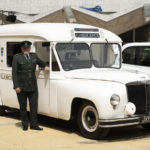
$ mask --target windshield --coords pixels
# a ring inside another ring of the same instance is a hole
[[[56,49],[59,57],[62,64],[63,69],[67,71],[69,70],[85,68],[91,68],[92,66],[92,62],[90,56],[90,50],[88,45],[84,43],[59,43],[56,45]]]
[[[121,53],[120,55],[120,48],[118,44],[103,43],[99,43],[97,44],[91,44],[91,48],[93,59],[93,63],[95,67],[100,68],[120,68],[121,66],[120,61],[121,63],[120,57]]]
[[[67,71],[75,69],[78,69],[91,68],[93,64],[96,68],[120,68],[120,50],[118,44],[110,44],[104,43],[106,44],[101,43],[95,44],[91,44],[91,47],[89,47],[89,45],[85,43],[60,43],[56,44],[56,50],[60,59],[63,69]]]

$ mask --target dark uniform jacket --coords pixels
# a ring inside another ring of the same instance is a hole
[[[37,64],[41,67],[45,67],[46,65],[46,63],[39,59],[36,53],[30,53],[29,55],[29,59],[27,59],[23,53],[18,53],[20,54],[15,55],[13,59],[12,70],[12,75],[14,87],[14,89],[20,87],[22,91],[33,91],[37,90],[37,83],[35,73]]]

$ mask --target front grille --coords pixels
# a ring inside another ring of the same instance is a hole
[[[129,102],[131,102],[135,104],[136,106],[136,114],[146,114],[150,112],[150,85],[142,84],[138,84],[134,85],[127,85],[128,98]]]

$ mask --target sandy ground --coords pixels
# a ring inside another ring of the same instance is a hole
[[[72,123],[43,116],[39,116],[39,120],[40,126],[44,128],[44,130],[42,131],[33,131],[35,130],[22,131],[18,112],[13,112],[9,113],[8,113],[4,116],[0,116],[0,150],[61,150],[59,149],[66,150],[150,150],[150,131],[146,131],[142,128],[139,126],[140,127],[117,128],[111,129],[111,130],[107,138],[104,139],[99,141],[87,139],[81,136],[79,131],[77,127],[72,124]]]

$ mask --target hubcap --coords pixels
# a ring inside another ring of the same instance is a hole
[[[98,125],[98,115],[96,109],[92,106],[87,106],[83,109],[82,114],[82,123],[84,128],[89,132],[93,132],[97,129]]]

